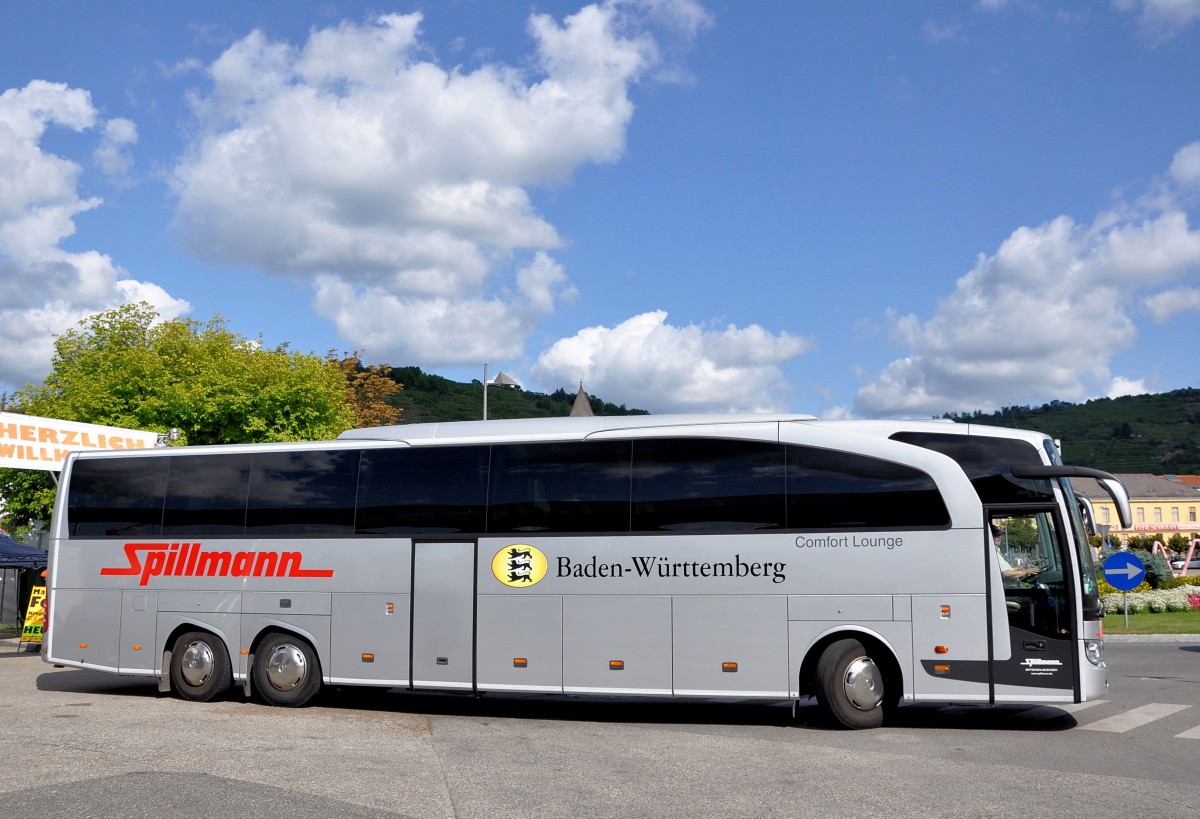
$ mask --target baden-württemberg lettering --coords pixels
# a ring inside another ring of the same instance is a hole
[[[618,578],[626,576],[673,578],[770,578],[772,583],[782,583],[786,578],[786,562],[746,562],[737,553],[731,561],[704,562],[696,561],[673,561],[661,556],[632,556],[629,563],[601,563],[594,554],[589,560],[577,562],[566,556],[559,556],[557,577],[594,578]]]

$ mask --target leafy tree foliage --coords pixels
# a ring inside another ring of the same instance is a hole
[[[208,444],[330,439],[356,424],[374,406],[378,373],[356,360],[348,366],[334,358],[290,352],[285,344],[272,349],[228,330],[219,316],[203,324],[193,319],[160,320],[152,306],[144,303],[122,307],[93,316],[56,340],[52,371],[42,386],[30,386],[16,394],[13,409],[30,415],[161,432],[177,427],[183,444]],[[3,521],[10,527],[28,526],[33,520],[46,519],[54,485],[49,474],[0,469],[0,496],[6,499]]]
[[[0,528],[11,535],[29,531],[37,521],[49,521],[54,502],[56,487],[49,472],[12,469],[0,469],[0,497],[5,502],[0,510]]]
[[[402,385],[391,377],[392,368],[386,365],[375,365],[363,366],[358,352],[346,354],[339,363],[346,378],[350,405],[355,415],[355,428],[362,428],[393,424],[398,421],[403,409],[388,403],[388,399],[402,389]],[[332,350],[328,357],[332,359],[334,355]]]
[[[227,329],[219,316],[204,324],[190,318],[161,322],[151,305],[140,303],[97,314],[56,339],[52,371],[43,386],[24,389],[17,398],[24,411],[33,415],[156,431],[178,428],[187,444],[205,444],[330,439],[354,424],[354,413],[348,405],[346,379],[338,362],[323,357],[290,352],[285,345],[265,350],[259,340],[249,340]]]

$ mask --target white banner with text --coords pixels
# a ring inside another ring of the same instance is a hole
[[[0,467],[31,469],[60,472],[69,451],[88,449],[113,449],[117,450],[151,448],[156,444],[158,433],[0,412]]]

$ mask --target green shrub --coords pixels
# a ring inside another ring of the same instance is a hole
[[[1146,575],[1146,581],[1154,588],[1165,588],[1164,584],[1172,580],[1171,567],[1162,553],[1153,553],[1146,551],[1135,551],[1134,554],[1141,559],[1145,567]]]

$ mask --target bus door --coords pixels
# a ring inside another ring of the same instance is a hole
[[[415,541],[413,545],[412,596],[411,679],[413,688],[474,689],[475,582],[476,542]]]
[[[990,509],[987,535],[990,611],[1003,613],[1003,617],[994,616],[991,635],[992,695],[997,702],[1044,698],[1048,701],[1075,701],[1079,683],[1078,655],[1076,641],[1079,635],[1072,572],[1063,570],[1072,566],[1061,521],[1054,506],[1040,507]],[[996,605],[998,596],[1003,598],[1003,606]]]

